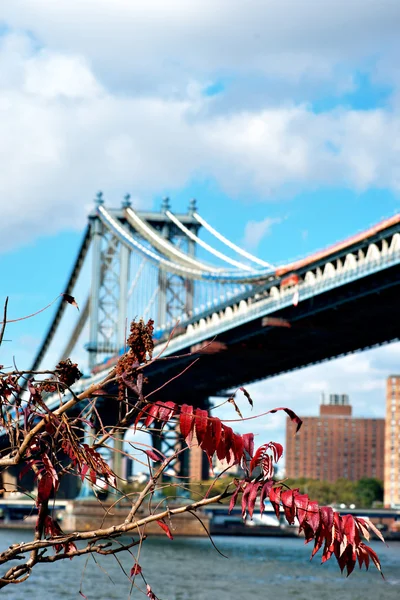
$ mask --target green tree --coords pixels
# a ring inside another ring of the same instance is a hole
[[[367,508],[371,507],[374,502],[383,502],[383,482],[375,478],[370,478],[364,477],[358,481],[355,489],[356,497],[356,505]]]

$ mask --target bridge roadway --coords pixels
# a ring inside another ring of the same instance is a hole
[[[275,278],[256,287],[251,298],[241,295],[212,310],[208,310],[186,323],[181,323],[163,354],[164,359],[175,355],[176,359],[160,360],[150,365],[147,370],[148,381],[147,392],[155,390],[171,379],[169,384],[157,393],[157,399],[203,404],[204,399],[233,388],[357,351],[400,339],[400,312],[398,308],[400,289],[400,244],[397,224],[395,229],[385,232],[386,239],[392,240],[392,251],[388,253],[382,236],[364,240],[364,255],[360,243],[345,248],[329,257],[299,267],[296,271],[298,284],[282,289],[282,279]],[[107,368],[116,362],[115,357],[96,367],[90,381],[100,379]],[[268,317],[283,319],[287,326],[271,326]],[[355,261],[355,256],[364,257],[346,267],[350,256]],[[156,354],[165,346],[165,338],[157,345]],[[195,359],[200,359],[188,369],[182,373]],[[298,302],[293,300],[298,293]]]

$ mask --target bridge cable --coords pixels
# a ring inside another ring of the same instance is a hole
[[[147,257],[161,268],[173,273],[192,279],[207,281],[216,281],[228,283],[247,283],[258,282],[270,276],[271,270],[256,271],[252,270],[249,274],[249,267],[244,271],[237,270],[225,271],[216,273],[212,272],[207,273],[199,270],[183,266],[164,258],[139,242],[134,238],[130,234],[103,206],[98,206],[98,213],[99,217],[103,223],[119,240],[130,248],[138,251]]]
[[[229,257],[215,249],[211,246],[202,240],[191,231],[176,218],[169,210],[165,213],[172,222],[183,232],[192,240],[202,247],[215,256],[232,265],[242,270],[247,271],[254,272],[254,269]]]
[[[274,268],[272,264],[264,261],[244,250],[232,242],[216,230],[206,221],[197,213],[194,213],[193,216],[200,224],[220,241],[232,249],[239,254],[252,261],[260,265],[265,267]]]
[[[208,265],[198,260],[179,249],[177,247],[162,236],[152,227],[142,219],[139,216],[132,208],[127,208],[126,213],[128,222],[135,228],[142,237],[148,241],[159,251],[165,256],[170,259],[177,258],[179,263],[188,263],[206,272],[221,272],[222,269]]]

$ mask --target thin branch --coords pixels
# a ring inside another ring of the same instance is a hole
[[[1,323],[0,338],[0,346],[1,346],[3,339],[5,331],[7,320],[7,310],[9,297],[7,296],[5,301],[3,315],[3,322]]]

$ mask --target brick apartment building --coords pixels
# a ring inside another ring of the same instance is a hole
[[[386,411],[385,434],[385,451],[384,474],[384,505],[388,507],[398,505],[400,505],[400,375],[393,375],[388,377],[386,391]]]
[[[315,417],[301,417],[303,421],[302,429],[294,436],[293,425],[288,417],[286,427],[286,476],[292,478],[304,477],[334,482],[341,477],[355,482],[363,477],[373,477],[383,480],[384,470],[384,434],[385,420],[370,418],[354,418],[348,396],[331,394],[327,403],[323,402],[320,406],[320,415]]]

